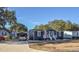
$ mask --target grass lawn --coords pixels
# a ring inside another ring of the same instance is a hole
[[[56,43],[50,42],[46,42],[34,43],[29,44],[29,47],[34,49],[46,51],[52,52],[50,51],[57,52],[74,52],[79,51],[79,40],[72,40],[68,42],[60,42],[62,43],[58,42],[57,43],[55,42]]]

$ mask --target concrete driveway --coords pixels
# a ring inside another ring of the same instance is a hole
[[[32,49],[31,47],[30,49],[27,41],[4,41],[6,42],[1,42],[0,45],[0,52],[41,52],[43,51]]]

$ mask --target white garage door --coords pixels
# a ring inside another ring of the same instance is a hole
[[[64,31],[64,38],[72,38],[72,31]]]

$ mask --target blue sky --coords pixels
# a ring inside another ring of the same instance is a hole
[[[69,20],[75,23],[79,23],[79,8],[75,7],[71,8],[69,7],[9,7],[9,9],[14,10],[16,11],[16,15],[17,19],[18,22],[24,24],[25,25],[30,29],[32,29],[35,25],[46,24],[50,21],[54,21],[52,20],[57,19]]]

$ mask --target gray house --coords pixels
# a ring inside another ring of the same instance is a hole
[[[60,38],[60,36],[57,35],[60,34],[56,31],[52,29],[44,30],[37,30],[31,29],[33,30],[29,30],[29,39],[34,40],[56,40],[59,36]],[[62,37],[61,33],[60,33],[61,37]]]
[[[56,31],[52,29],[47,29],[49,30],[44,30],[44,33],[43,38],[46,40],[56,40],[57,36],[57,32]]]
[[[75,39],[79,39],[79,31],[72,31],[72,38]]]
[[[0,28],[0,36],[5,36],[9,35],[8,30],[3,30],[5,29]]]
[[[75,39],[79,38],[79,31],[57,31],[52,29],[44,30],[37,30],[31,29],[33,30],[29,30],[29,39],[34,40],[63,40],[72,39],[77,38]]]
[[[43,34],[44,34],[42,30],[37,30],[31,29],[33,30],[29,30],[29,39],[34,40],[42,40],[43,38]]]

